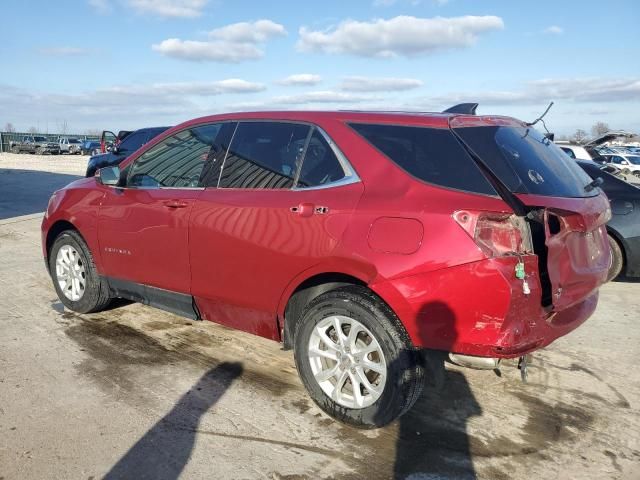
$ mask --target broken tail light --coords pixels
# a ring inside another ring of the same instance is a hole
[[[507,255],[517,255],[533,253],[533,247],[530,228],[525,219],[514,214],[496,212],[461,210],[454,213],[453,217],[460,226],[465,230],[487,257],[497,257]]]

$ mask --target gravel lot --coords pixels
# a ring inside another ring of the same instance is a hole
[[[0,154],[0,479],[175,478],[287,479],[322,478],[350,479],[373,478],[450,479],[611,478],[640,479],[640,374],[637,368],[640,348],[640,283],[616,282],[603,286],[598,311],[584,326],[535,355],[528,384],[522,384],[514,364],[504,365],[500,374],[454,368],[434,369],[425,392],[412,412],[388,427],[374,431],[358,431],[330,420],[308,398],[296,374],[292,354],[275,343],[206,322],[193,322],[141,305],[125,304],[96,315],[76,315],[63,309],[45,271],[40,250],[39,217],[52,190],[83,173],[87,158]]]

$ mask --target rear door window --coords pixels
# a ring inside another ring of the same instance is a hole
[[[598,195],[597,188],[587,192],[584,187],[592,181],[588,175],[556,145],[535,129],[527,126],[473,126],[454,128],[454,131],[494,174],[505,185],[514,193],[525,193],[561,197],[585,197]]]
[[[295,176],[300,166],[305,146],[311,127],[307,125],[287,122],[248,121],[239,123],[225,159],[219,183],[220,188],[282,189],[289,189],[293,187]]]
[[[477,165],[449,129],[379,124],[353,124],[349,124],[354,130],[406,172],[420,180],[443,187],[481,194],[498,195]]]
[[[305,149],[304,158],[296,187],[303,188],[326,185],[345,178],[345,171],[336,155],[328,142],[318,129],[314,129],[313,133]]]

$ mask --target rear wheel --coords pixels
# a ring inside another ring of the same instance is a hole
[[[390,308],[365,288],[357,286],[339,288],[318,296],[307,306],[297,327],[294,338],[294,354],[297,368],[302,381],[315,403],[328,414],[336,419],[360,428],[373,428],[385,425],[404,413],[415,403],[423,387],[424,373],[418,354],[413,348],[405,329]]]
[[[612,280],[618,277],[622,271],[624,260],[623,254],[620,246],[616,240],[610,235],[608,235],[608,238],[612,254],[612,263],[608,273],[607,282]]]
[[[56,238],[49,254],[49,269],[56,291],[61,302],[70,310],[81,313],[87,313],[99,311],[107,307],[110,301],[109,288],[107,282],[99,276],[90,251],[81,236],[75,230],[68,230],[63,232]]]

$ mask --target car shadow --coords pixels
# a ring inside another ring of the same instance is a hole
[[[454,478],[464,480],[476,478],[467,426],[469,419],[482,414],[482,408],[475,398],[463,373],[445,368],[448,358],[448,351],[422,350],[421,354],[425,371],[425,385],[422,393],[411,410],[400,417],[396,443],[396,454],[394,464],[394,479],[414,478]],[[440,331],[448,331],[446,350],[452,349],[457,337],[455,326],[455,313],[443,302],[431,302],[421,309],[419,316],[423,325],[427,322],[437,322]],[[428,333],[421,329],[418,334],[426,340]]]
[[[190,457],[194,446],[199,423],[202,417],[224,394],[236,379],[242,375],[243,369],[241,363],[222,363],[204,374],[195,385],[180,398],[173,408],[142,436],[110,470],[103,478],[107,480],[128,479],[174,480],[180,476]]]
[[[46,210],[49,198],[54,191],[82,177],[73,175],[29,170],[0,168],[0,220],[42,212]]]

